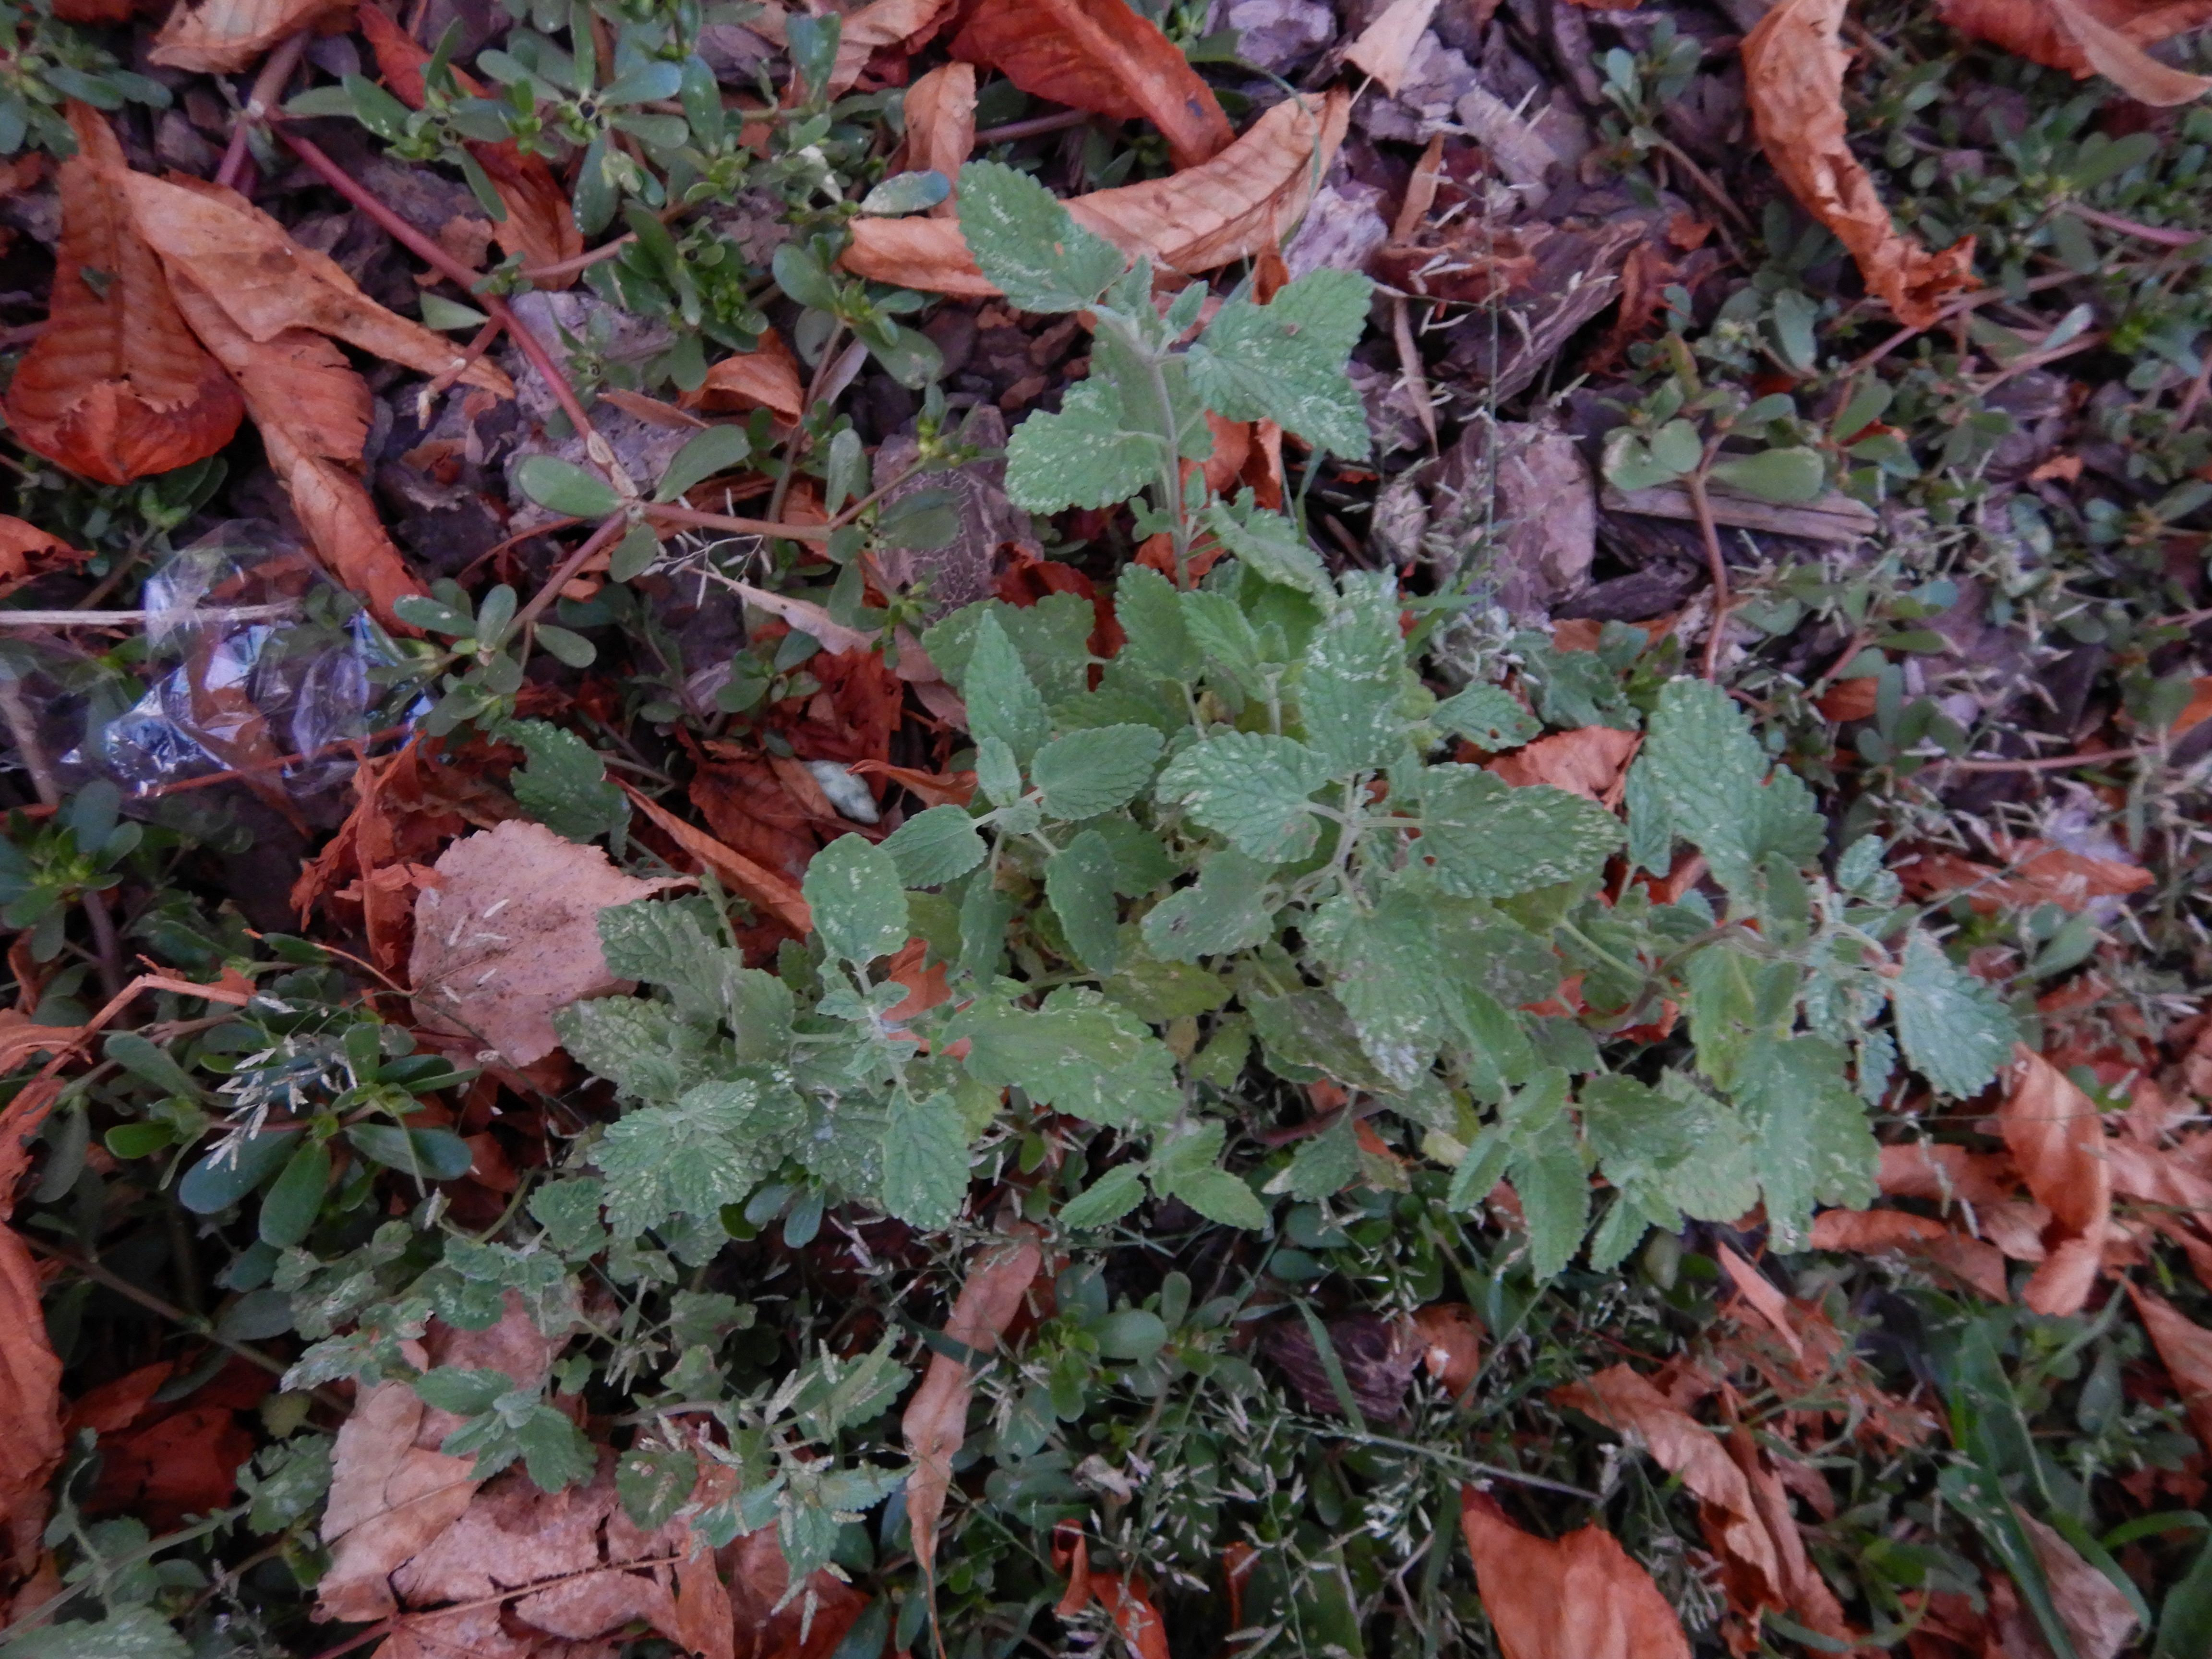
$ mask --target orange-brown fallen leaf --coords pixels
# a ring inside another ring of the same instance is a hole
[[[2095,1105],[2055,1065],[2020,1044],[2012,1089],[1996,1113],[1999,1127],[2029,1193],[2051,1213],[2044,1240],[2049,1252],[2022,1293],[2029,1308],[2045,1316],[2071,1315],[2083,1308],[2100,1268],[2104,1244],[2111,1228],[2112,1173],[2104,1156],[2105,1129]]]
[[[597,933],[599,912],[690,882],[674,878],[641,881],[615,868],[600,848],[569,842],[535,822],[512,820],[453,843],[435,863],[440,884],[422,892],[416,902],[415,944],[409,966],[418,1019],[432,1029],[482,1039],[516,1066],[538,1060],[558,1046],[550,1016],[572,1001],[631,988],[608,969]]]
[[[1391,3],[1366,27],[1346,52],[1346,60],[1371,76],[1395,98],[1417,47],[1437,8],[1437,0],[1391,0]]]
[[[1093,1571],[1089,1565],[1088,1540],[1077,1523],[1063,1522],[1054,1528],[1053,1557],[1055,1566],[1068,1575],[1068,1586],[1054,1610],[1063,1620],[1082,1613],[1094,1601],[1105,1608],[1135,1659],[1170,1659],[1164,1623],[1142,1580],[1119,1571]]]
[[[2117,1659],[2136,1626],[2129,1596],[2074,1548],[2056,1529],[2015,1509],[2015,1512],[2045,1577],[2053,1607],[2080,1659]]]
[[[797,360],[773,329],[764,331],[756,349],[725,356],[709,368],[705,380],[693,391],[682,395],[684,407],[726,412],[763,407],[785,424],[796,424],[804,415],[804,395]]]
[[[625,793],[648,819],[740,896],[763,909],[803,939],[811,929],[811,910],[799,888],[781,874],[732,849],[667,811],[657,802],[624,784]]]
[[[933,1353],[923,1381],[901,1419],[902,1434],[915,1466],[907,1485],[908,1511],[911,1519],[914,1553],[926,1579],[933,1576],[938,1528],[951,1480],[951,1461],[963,1445],[974,1378],[965,1364],[946,1353]],[[1033,1227],[1020,1223],[1009,1241],[988,1246],[969,1272],[945,1325],[946,1336],[988,1356],[1018,1312],[1043,1261],[1039,1234]]]
[[[79,564],[91,556],[17,518],[0,514],[0,598],[37,577]]]
[[[1726,1243],[1717,1245],[1717,1255],[1726,1275],[1747,1304],[1767,1325],[1801,1364],[1805,1357],[1804,1341],[1792,1316],[1790,1301],[1776,1285]]]
[[[828,89],[834,97],[854,85],[875,52],[896,45],[915,52],[927,43],[955,9],[954,0],[872,0],[844,17],[839,38],[839,46]],[[801,89],[794,83],[791,94],[799,95]]]
[[[2190,698],[2169,729],[2169,737],[2178,739],[2196,726],[2212,718],[2212,676],[2202,676],[2191,680]]]
[[[47,323],[16,370],[4,404],[8,422],[23,445],[78,475],[112,485],[188,465],[220,451],[235,433],[245,410],[236,388],[189,331],[172,297],[161,263],[134,228],[117,176],[125,167],[122,152],[106,121],[86,106],[71,104],[69,113],[80,150],[58,170],[62,229]],[[97,289],[84,276],[88,270],[102,274]]]
[[[1907,890],[1917,897],[1961,893],[1978,914],[1992,914],[2004,905],[2030,906],[2050,902],[2074,913],[2084,909],[2094,899],[2128,896],[2150,887],[2155,879],[2149,870],[2125,860],[2076,852],[2039,840],[2002,843],[1997,848],[2007,865],[2002,868],[1952,854],[1928,853],[1901,866],[1900,873]]]
[[[2006,1159],[1996,1154],[1978,1154],[1965,1147],[1927,1141],[1915,1141],[1881,1148],[1876,1185],[1883,1194],[1981,1206],[2004,1201],[2017,1187]]]
[[[1235,135],[1212,89],[1153,21],[1134,12],[1125,0],[980,0],[950,46],[956,59],[995,69],[1030,95],[1118,119],[1149,118],[1168,141],[1172,163],[1178,170],[1200,166],[1229,147]]]
[[[553,266],[576,259],[584,244],[568,200],[544,157],[523,153],[511,140],[495,142],[469,141],[465,147],[483,170],[507,210],[507,219],[493,225],[492,234],[502,248],[532,267]],[[425,101],[424,72],[431,54],[374,3],[360,9],[360,27],[374,50],[385,86],[410,109],[422,109]],[[489,96],[480,82],[457,68],[451,70],[461,92],[474,96]],[[563,277],[534,282],[534,286],[558,288],[572,284],[579,272]]]
[[[1421,1359],[1427,1370],[1455,1397],[1466,1394],[1480,1371],[1483,1324],[1466,1303],[1437,1303],[1419,1310],[1413,1316],[1414,1328],[1422,1345]]]
[[[226,74],[246,69],[263,53],[301,28],[336,25],[353,15],[356,0],[179,0],[148,52],[152,62],[169,68]]]
[[[1134,256],[1147,257],[1163,269],[1195,275],[1252,255],[1295,227],[1343,139],[1350,107],[1347,94],[1337,90],[1321,99],[1293,98],[1273,106],[1229,148],[1206,164],[1159,179],[1091,193],[1066,202],[1075,219]],[[912,288],[967,297],[992,297],[999,292],[975,267],[954,219],[860,218],[852,222],[854,240],[840,263],[856,274]]]
[[[15,1579],[29,1573],[38,1560],[48,1509],[47,1484],[61,1462],[64,1447],[60,1396],[62,1366],[48,1337],[37,1269],[27,1246],[12,1227],[0,1225],[0,1419],[9,1429],[0,1438],[0,1545],[6,1552],[3,1579]],[[13,1204],[13,1182],[0,1191],[0,1220]]]
[[[2010,1300],[2002,1253],[1995,1246],[1958,1231],[1933,1218],[1900,1211],[1831,1209],[1815,1217],[1810,1237],[1811,1249],[1874,1255],[1893,1250],[1923,1258],[1966,1282],[1989,1300],[2004,1304]]]
[[[957,182],[961,167],[975,146],[976,82],[975,65],[955,62],[933,69],[908,88],[904,106],[906,125],[905,169],[915,172],[936,171],[949,181]],[[957,204],[950,198],[927,210],[932,217],[955,217]]]
[[[1479,1593],[1504,1659],[1688,1659],[1691,1650],[1678,1618],[1646,1571],[1630,1558],[1610,1534],[1590,1523],[1553,1542],[1522,1531],[1509,1521],[1495,1500],[1470,1486],[1462,1490],[1462,1526],[1475,1568]]]
[[[1602,726],[1589,726],[1545,737],[1492,761],[1487,769],[1514,786],[1547,785],[1577,793],[1595,802],[1614,798],[1641,738],[1635,733]]]
[[[1927,327],[1935,321],[1942,295],[1972,285],[1972,238],[1936,254],[1896,229],[1868,173],[1848,149],[1841,94],[1848,58],[1838,37],[1848,0],[1781,0],[1746,37],[1741,48],[1749,106],[1761,148],[1798,201],[1853,253],[1868,288],[1911,327]]]
[[[2204,0],[1939,0],[1937,11],[1946,22],[1971,36],[2080,78],[2100,72],[2137,100],[2159,106],[2187,102],[2212,87],[2212,80],[2184,73],[2150,58],[2142,48],[2212,20],[2212,4]]]
[[[2127,1286],[2147,1331],[2181,1398],[2193,1429],[2208,1457],[2212,1457],[2212,1332],[2188,1319],[2158,1293],[2130,1282]]]

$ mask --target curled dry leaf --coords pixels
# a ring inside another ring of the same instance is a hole
[[[1627,765],[1640,740],[1638,734],[1601,726],[1589,726],[1543,738],[1490,762],[1489,769],[1515,786],[1547,785],[1613,805]]]
[[[506,221],[494,223],[492,234],[501,247],[532,267],[555,266],[574,259],[582,252],[583,240],[568,198],[544,157],[523,153],[512,141],[469,141],[465,147],[484,172],[507,211]],[[411,109],[422,109],[425,100],[424,72],[431,54],[374,3],[361,9],[361,28],[374,50],[383,81],[392,93]],[[456,68],[451,70],[460,90],[471,96],[490,95],[476,78]],[[572,284],[578,272],[565,277],[534,282],[533,286],[559,288]]]
[[[933,1575],[937,1531],[951,1479],[951,1461],[963,1444],[974,1378],[965,1365],[946,1353],[934,1353],[923,1381],[904,1412],[901,1427],[915,1466],[907,1485],[908,1511],[911,1519],[914,1554],[926,1577]],[[1043,1261],[1037,1231],[1023,1224],[1009,1242],[990,1245],[969,1273],[945,1327],[948,1338],[988,1355],[1015,1317]]]
[[[112,485],[185,465],[216,453],[234,436],[244,412],[242,401],[219,364],[197,343],[173,301],[160,262],[136,230],[118,178],[125,167],[119,146],[104,119],[85,106],[72,104],[69,112],[80,150],[58,170],[62,224],[48,320],[19,366],[4,402],[8,422],[26,447],[80,476]],[[105,274],[98,289],[85,279],[87,270]]]
[[[1425,1368],[1455,1397],[1463,1395],[1473,1385],[1480,1370],[1483,1325],[1468,1305],[1462,1303],[1438,1303],[1420,1309],[1413,1315],[1413,1325],[1422,1344],[1421,1360]]]
[[[1778,1474],[1765,1463],[1751,1437],[1740,1431],[1725,1443],[1676,1407],[1648,1380],[1623,1364],[1553,1393],[1553,1400],[1643,1441],[1653,1457],[1698,1498],[1700,1526],[1723,1565],[1723,1579],[1735,1611],[1749,1621],[1768,1608],[1781,1609],[1824,1636],[1839,1638],[1847,1633],[1841,1607],[1808,1557]]]
[[[1878,1189],[1886,1195],[1923,1199],[1942,1203],[1982,1206],[2004,1202],[2016,1189],[2007,1160],[1999,1155],[1977,1153],[1966,1148],[1929,1141],[1917,1141],[1882,1147],[1876,1176]]]
[[[1066,204],[1077,220],[1133,256],[1147,257],[1162,268],[1194,275],[1252,255],[1295,228],[1342,140],[1350,108],[1347,95],[1338,90],[1320,100],[1295,97],[1273,106],[1236,142],[1206,164],[1157,180],[1090,193]],[[858,275],[926,290],[972,298],[997,295],[971,259],[955,220],[921,218],[861,218],[852,222],[854,240],[841,261]]]
[[[2194,1323],[2155,1292],[2130,1282],[2128,1287],[2140,1316],[2183,1402],[2192,1428],[2208,1456],[2212,1456],[2212,1331]]]
[[[1815,1217],[1810,1237],[1811,1249],[1873,1255],[1895,1251],[1923,1258],[1954,1274],[1990,1301],[2005,1304],[2010,1300],[2002,1253],[1995,1246],[1958,1231],[1933,1218],[1900,1211],[1831,1209]]]
[[[2095,1566],[2087,1560],[2055,1529],[2016,1509],[2015,1512],[2048,1584],[2052,1604],[2079,1659],[2114,1659],[2128,1644],[2136,1623],[2128,1596]]]
[[[1613,1535],[1592,1523],[1553,1542],[1522,1531],[1510,1522],[1495,1500],[1471,1486],[1462,1490],[1462,1526],[1476,1571],[1479,1592],[1504,1659],[1689,1659],[1691,1650],[1676,1614],[1644,1569],[1630,1559]]]
[[[1806,1356],[1803,1340],[1792,1317],[1789,1300],[1775,1285],[1725,1243],[1717,1244],[1717,1254],[1723,1270],[1746,1304],[1771,1328],[1795,1358],[1802,1363]]]
[[[558,1046],[550,1016],[569,1002],[631,988],[608,969],[599,939],[599,911],[688,883],[679,879],[639,880],[616,869],[601,849],[569,842],[535,822],[512,820],[453,843],[436,861],[439,886],[423,891],[416,902],[415,940],[410,966],[417,1018],[434,1030],[479,1036],[514,1066],[529,1065]]]
[[[796,360],[780,336],[771,330],[763,334],[759,345],[750,352],[733,353],[711,366],[702,384],[679,399],[684,407],[720,412],[763,408],[785,425],[796,425],[804,415],[804,392]]]
[[[40,576],[70,568],[91,556],[12,515],[0,514],[0,598]]]
[[[2056,1066],[2022,1045],[2015,1048],[2016,1067],[2013,1087],[1996,1114],[2001,1132],[2031,1195],[2051,1212],[2043,1239],[2049,1253],[2023,1291],[2023,1301],[2038,1314],[2055,1316],[2076,1313],[2084,1306],[2100,1271],[2104,1243],[2111,1229],[2112,1172],[2104,1155],[2105,1130],[2095,1105]]]
[[[0,1226],[0,1419],[9,1429],[0,1438],[0,1547],[7,1553],[0,1568],[0,1583],[30,1572],[38,1558],[47,1514],[47,1484],[60,1462],[64,1447],[60,1400],[62,1365],[48,1338],[37,1270],[28,1248],[12,1227]],[[0,1214],[12,1200],[14,1182],[0,1189]]]
[[[452,342],[369,300],[332,258],[295,242],[274,220],[231,190],[183,177],[165,180],[127,171],[119,175],[138,232],[160,254],[171,274],[192,279],[249,339],[265,343],[289,329],[308,328],[434,378],[459,369],[458,380],[502,396],[512,395],[512,383],[495,366],[480,358],[462,367],[462,356]]]
[[[335,24],[352,15],[356,0],[201,0],[198,5],[179,0],[148,52],[152,62],[169,68],[214,73],[233,73],[247,68],[262,54],[301,28]]]
[[[725,845],[625,784],[621,785],[635,806],[683,849],[714,872],[726,885],[793,930],[802,939],[811,929],[811,911],[800,889],[782,875]]]
[[[1413,57],[1437,8],[1437,0],[1391,0],[1391,3],[1368,26],[1345,52],[1348,61],[1373,76],[1395,98]]]
[[[1972,285],[1972,238],[1936,254],[1897,231],[1869,175],[1848,148],[1841,94],[1848,57],[1838,37],[1848,0],[1781,0],[1746,37],[1741,49],[1749,106],[1762,149],[1797,199],[1853,253],[1868,287],[1907,325],[1923,328],[1935,322],[1942,295]]]
[[[1164,1622],[1142,1580],[1121,1572],[1091,1569],[1087,1539],[1078,1523],[1062,1522],[1054,1528],[1053,1564],[1068,1577],[1068,1585],[1054,1611],[1064,1620],[1078,1615],[1094,1602],[1104,1607],[1135,1659],[1170,1659]]]
[[[915,172],[937,172],[949,181],[957,181],[961,167],[974,148],[975,129],[976,79],[974,64],[955,62],[933,69],[908,88],[904,106],[906,126],[905,170]],[[932,217],[956,216],[957,204],[949,198],[927,210]]]
[[[2051,68],[2067,70],[2080,77],[2100,72],[2139,101],[2160,105],[2187,102],[2212,86],[2212,81],[2178,70],[2149,57],[2142,48],[2212,20],[2212,4],[2204,0],[1939,0],[1938,15],[1959,31]]]
[[[914,52],[927,42],[955,8],[953,0],[873,0],[843,18],[837,52],[828,89],[833,98],[854,85],[874,53],[888,46],[902,46]],[[794,83],[791,90],[795,99],[803,90]]]
[[[391,541],[360,477],[350,468],[360,465],[374,405],[368,387],[328,339],[305,329],[286,329],[263,343],[252,340],[189,277],[179,273],[171,289],[188,322],[243,392],[271,469],[283,484],[303,529],[333,579],[365,599],[384,626],[412,633],[393,611],[398,598],[426,592]]]
[[[981,0],[951,46],[954,58],[995,69],[1030,95],[1118,119],[1149,118],[1167,140],[1176,168],[1196,167],[1230,147],[1235,135],[1212,91],[1154,22],[1133,11],[1125,0]]]
[[[2077,914],[2099,899],[2124,896],[2147,889],[2155,880],[2150,871],[2130,860],[2078,852],[2038,840],[2002,843],[1998,849],[2008,862],[2002,868],[1944,852],[1926,854],[1901,867],[1900,876],[1914,896],[1961,894],[1978,914],[1991,915],[2005,905],[2029,906],[2050,902]]]

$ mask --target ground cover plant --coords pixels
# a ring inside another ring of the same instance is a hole
[[[13,1002],[0,1018],[0,1656],[799,1659],[1073,1652],[1667,1659],[1694,1654],[2181,1656],[2212,1651],[2212,1024],[2205,908],[2212,308],[2197,9],[2070,1],[1582,6],[1565,0],[881,0],[812,8],[669,0],[40,0],[0,24],[0,346],[12,515],[0,516],[0,905]]]

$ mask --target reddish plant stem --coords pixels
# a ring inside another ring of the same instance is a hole
[[[702,512],[677,506],[655,504],[646,508],[648,517],[659,521],[690,527],[724,530],[740,534],[756,534],[799,541],[827,541],[833,531],[830,525],[792,525],[769,520],[759,520]]]
[[[532,624],[557,598],[562,588],[573,580],[589,559],[620,537],[628,529],[628,519],[617,514],[603,522],[552,574],[514,619],[514,631],[518,632]]]
[[[213,180],[225,188],[240,189],[252,161],[247,140],[252,129],[264,123],[269,111],[279,101],[304,52],[311,31],[301,30],[278,45],[264,61],[233,127],[227,149]]]
[[[540,339],[520,319],[504,297],[476,291],[482,275],[472,271],[403,219],[355,179],[312,142],[272,123],[274,129],[312,170],[392,237],[477,298],[507,331],[546,383],[574,428],[595,451],[605,449],[568,380]]]

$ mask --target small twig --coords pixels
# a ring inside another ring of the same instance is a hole
[[[23,698],[21,681],[10,674],[0,674],[0,720],[3,719],[41,804],[51,812],[60,805],[62,794],[38,735],[36,717]]]
[[[1706,471],[1718,447],[1718,439],[1709,440],[1701,462],[1684,480],[1706,555],[1712,591],[1712,612],[1702,664],[1702,677],[1709,681],[1717,679],[1720,653],[1730,601],[1730,587],[1727,568],[1706,487]]]
[[[2081,751],[2057,757],[2015,759],[1980,757],[1936,760],[1930,763],[1955,770],[1990,773],[2050,771],[2144,757],[2153,751],[2140,747]]]
[[[980,145],[1015,141],[1032,137],[1043,136],[1083,125],[1093,118],[1089,112],[1071,109],[1050,115],[1024,118],[981,131],[973,135],[975,145]]]
[[[296,70],[313,31],[302,29],[279,44],[264,62],[244,105],[235,118],[228,146],[213,181],[220,186],[237,190],[252,161],[248,141],[251,130],[265,122],[269,110],[281,101],[283,89]]]
[[[105,889],[86,888],[81,894],[82,902],[95,944],[103,991],[112,999],[120,993],[127,981],[121,945],[112,918],[108,910]]]
[[[478,330],[459,358],[428,383],[417,394],[418,419],[424,427],[429,426],[431,404],[450,389],[473,364],[485,355],[506,328],[504,319],[494,315]]]
[[[2081,204],[2070,202],[2064,204],[2063,210],[2089,224],[2158,246],[2176,249],[2197,246],[2207,240],[2205,234],[2170,228],[2155,227]]]
[[[1844,379],[1865,370],[1920,335],[1980,307],[2013,297],[2006,289],[1984,289],[1956,296],[1944,304],[1927,325],[1906,326],[1845,367],[1838,378]],[[2031,279],[2022,285],[2022,292],[2033,293],[2083,280],[2077,273],[2064,270]]]
[[[599,247],[566,260],[543,266],[524,267],[521,273],[534,283],[567,277],[619,254],[635,237],[635,233],[625,234]]]
[[[2191,380],[2172,418],[2172,430],[2177,434],[2185,429],[2205,399],[2209,386],[2212,386],[2212,349],[2208,349],[2203,355],[2199,369]]]
[[[793,525],[769,520],[759,520],[708,513],[672,505],[653,504],[643,509],[649,520],[690,527],[722,530],[740,534],[753,534],[793,540],[827,542],[832,532],[832,525]]]
[[[161,617],[194,622],[249,622],[271,620],[295,614],[299,608],[297,601],[283,601],[266,605],[185,611],[128,610],[0,610],[0,628],[34,628],[116,627],[146,623]]]

